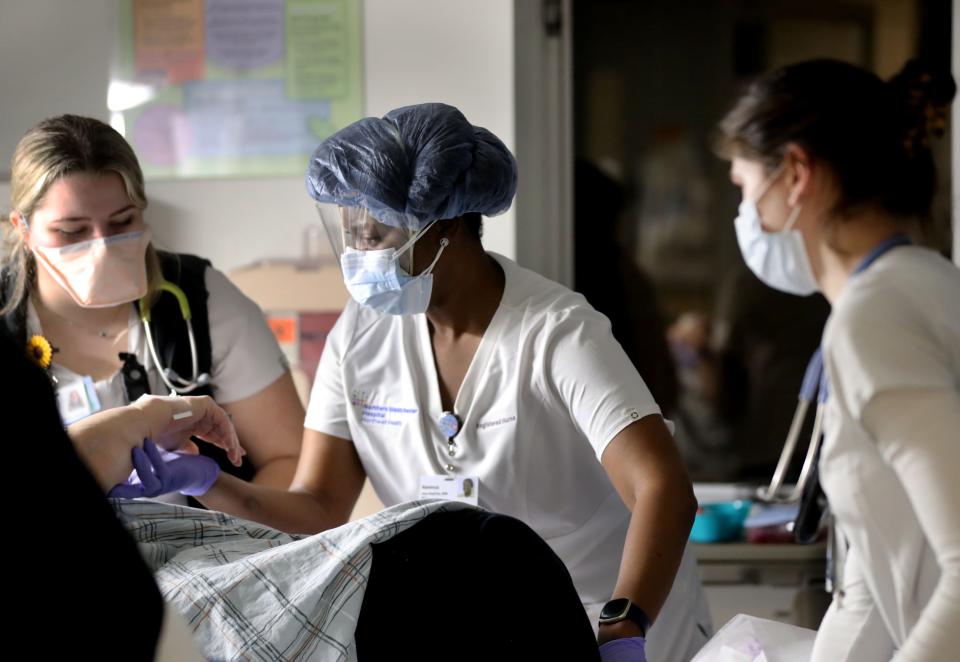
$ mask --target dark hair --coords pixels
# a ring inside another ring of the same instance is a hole
[[[843,62],[823,59],[809,61],[783,67],[755,81],[720,123],[716,147],[719,154],[760,160],[769,170],[781,164],[788,143],[795,143],[829,166],[837,182],[839,196],[833,211],[842,217],[862,208],[878,208],[896,217],[928,219],[937,180],[928,136],[942,134],[946,109],[957,89],[949,73],[936,71],[913,59],[888,83],[868,71]]]

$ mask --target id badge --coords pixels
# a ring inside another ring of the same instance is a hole
[[[58,384],[57,389],[58,408],[64,425],[69,425],[99,411],[101,407],[95,388],[94,382],[90,376],[86,376],[70,382]]]
[[[422,475],[420,481],[419,499],[433,498],[464,502],[475,506],[479,506],[479,496],[480,482],[477,476],[460,476]]]

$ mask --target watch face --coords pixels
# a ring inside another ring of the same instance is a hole
[[[629,599],[625,598],[619,598],[607,602],[602,609],[600,616],[600,621],[616,621],[621,620],[625,617],[630,605]]]

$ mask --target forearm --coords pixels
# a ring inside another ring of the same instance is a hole
[[[960,427],[960,395],[956,390],[928,388],[885,392],[874,398],[863,413],[864,425],[871,434],[884,459],[897,475],[910,501],[926,539],[937,560],[940,574],[937,586],[895,659],[913,662],[944,659],[952,655],[960,646],[960,631],[956,626],[960,620],[960,486],[954,474],[960,457],[956,432]]]
[[[248,459],[255,469],[255,473],[251,480],[254,484],[286,490],[292,484],[301,450],[305,414],[288,371],[267,387],[244,399],[221,405],[230,416],[238,436],[248,454]]]
[[[955,559],[942,575],[931,599],[924,608],[921,617],[907,638],[903,646],[894,658],[895,662],[935,662],[955,653],[960,649],[960,630],[957,626],[960,620],[960,564]]]
[[[198,499],[207,508],[224,512],[237,517],[262,523],[285,532],[312,534],[342,525],[347,520],[342,514],[326,505],[322,498],[302,491],[288,490],[245,482],[233,476],[222,473],[209,491]]]
[[[618,579],[612,597],[626,597],[639,606],[651,620],[655,621],[671,589],[684,552],[696,509],[696,502],[687,482],[679,484],[664,481],[644,486],[637,493],[625,542]]]
[[[697,506],[690,481],[671,435],[660,415],[649,415],[624,428],[607,446],[600,458],[603,466],[631,515],[622,555],[619,575],[611,598],[628,598],[640,608],[652,622],[656,619],[672,587],[675,576],[680,565]],[[638,636],[640,627],[627,620],[599,627],[599,639],[601,643],[614,638]]]
[[[291,484],[297,468],[298,458],[293,456],[289,457],[279,457],[269,461],[258,468],[252,480],[254,484],[286,490]]]
[[[131,449],[143,442],[136,432],[136,428],[141,425],[138,412],[127,407],[121,407],[96,413],[68,426],[67,432],[78,454],[105,493],[115,485],[127,479],[132,470]],[[109,439],[104,439],[103,429],[107,427],[129,429],[131,433],[113,436]]]

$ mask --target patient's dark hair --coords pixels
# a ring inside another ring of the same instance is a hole
[[[826,163],[835,177],[839,193],[833,212],[842,218],[864,208],[879,209],[899,218],[924,220],[928,219],[937,178],[929,138],[943,134],[947,109],[957,90],[951,74],[928,67],[915,59],[907,63],[901,72],[887,82],[861,68],[836,60],[814,60],[783,67],[755,81],[721,121],[715,147],[722,156],[760,160],[770,171],[781,163],[790,142],[804,148],[812,158]]]

